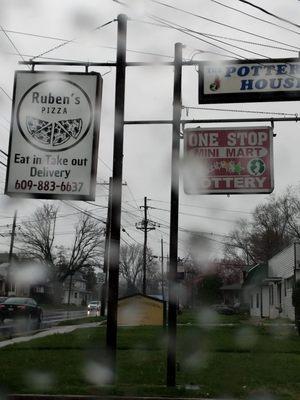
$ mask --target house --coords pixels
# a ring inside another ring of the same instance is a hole
[[[86,280],[80,272],[76,272],[74,275],[70,275],[63,283],[63,287],[62,304],[73,304],[78,306],[85,305],[92,299],[92,292],[87,289],[87,284]]]
[[[249,270],[247,275],[243,284],[243,296],[244,302],[250,304],[250,315],[254,317],[261,317],[262,315],[261,301],[262,293],[262,285],[263,281],[267,278],[268,274],[268,266],[265,264],[257,264]]]
[[[242,284],[240,283],[233,283],[228,285],[224,285],[220,287],[220,291],[222,292],[223,302],[225,304],[231,306],[242,303]]]
[[[292,294],[295,281],[300,279],[300,243],[295,242],[271,258],[266,265],[257,265],[250,270],[243,286],[245,295],[248,299],[250,304],[250,316],[275,319],[279,317],[294,320],[295,316],[294,308],[292,304]]]
[[[30,286],[26,283],[21,282],[16,279],[16,272],[20,271],[23,264],[23,260],[20,260],[14,253],[11,257],[11,263],[9,263],[10,257],[8,253],[0,253],[0,295],[7,296],[29,296],[30,290]]]

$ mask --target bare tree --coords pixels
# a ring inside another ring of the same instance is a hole
[[[21,228],[19,238],[23,244],[22,250],[22,254],[30,258],[34,258],[46,264],[51,270],[55,269],[54,241],[55,237],[55,229],[58,207],[51,204],[45,204],[34,212],[29,221],[24,222]]]
[[[25,222],[21,228],[20,237],[22,244],[22,253],[28,257],[37,259],[48,266],[53,280],[57,280],[63,282],[68,276],[72,276],[78,271],[82,271],[87,268],[99,265],[99,260],[103,252],[104,231],[105,229],[98,221],[94,219],[88,214],[82,214],[75,226],[75,231],[73,243],[67,248],[63,245],[59,247],[54,246],[55,236],[55,230],[58,208],[51,204],[46,204],[35,211],[29,221]]]
[[[297,218],[300,211],[300,201],[295,191],[290,187],[284,195],[278,197],[274,196],[270,196],[268,201],[257,206],[252,214],[252,220],[247,220],[243,219],[238,222],[236,228],[230,233],[230,239],[225,246],[225,258],[250,265],[262,262],[266,262],[278,252],[288,245],[294,240],[300,238],[300,226]]]
[[[120,250],[120,274],[125,281],[127,286],[127,293],[129,294],[141,291],[142,287],[143,261],[143,246],[138,244],[134,244],[129,246],[122,246]],[[158,278],[159,273],[157,263],[155,259],[152,254],[151,249],[147,249],[147,259],[146,263],[147,267],[147,287],[153,289],[153,288],[160,278]]]
[[[103,254],[104,233],[105,229],[100,226],[99,222],[87,214],[81,214],[81,216],[75,227],[75,236],[70,252],[65,252],[65,256],[61,258],[61,263],[58,269],[58,277],[60,281],[64,281],[69,275],[73,276],[76,272],[96,266],[99,266],[99,262],[100,258]]]

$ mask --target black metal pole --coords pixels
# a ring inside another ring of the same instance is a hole
[[[117,62],[116,73],[115,106],[114,143],[113,160],[112,199],[111,232],[111,241],[109,249],[109,281],[108,304],[107,320],[106,343],[110,366],[113,373],[112,383],[115,383],[116,369],[117,326],[118,287],[119,285],[119,267],[120,245],[121,211],[122,189],[123,151],[124,127],[125,84],[126,60],[127,16],[123,14],[118,16]]]
[[[182,43],[175,43],[174,73],[173,106],[172,140],[171,191],[170,227],[170,236],[169,251],[170,255],[169,274],[168,329],[167,369],[167,386],[172,387],[176,385],[176,354],[177,308],[176,278],[177,274],[178,242],[178,223],[179,201],[179,160],[180,138],[181,101],[182,66]]]
[[[109,181],[109,187],[108,206],[106,226],[105,244],[104,261],[103,272],[105,276],[104,278],[104,282],[101,289],[101,297],[100,314],[101,316],[105,316],[106,309],[107,289],[108,278],[109,264],[109,250],[111,234],[111,208],[112,200],[111,202],[112,194],[112,179],[110,176]]]
[[[146,284],[147,264],[147,232],[148,228],[147,209],[147,197],[144,197],[144,236],[143,255],[143,285],[142,290],[144,295],[146,295]]]
[[[10,289],[11,285],[11,275],[12,265],[13,251],[15,236],[16,225],[17,215],[17,210],[15,210],[14,215],[12,229],[11,234],[10,247],[8,257],[8,262],[7,277],[7,281],[5,287],[5,295],[8,296],[9,296]]]

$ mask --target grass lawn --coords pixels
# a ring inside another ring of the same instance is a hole
[[[0,389],[13,393],[90,394],[165,395],[175,395],[189,397],[213,397],[253,399],[254,392],[260,391],[262,396],[255,399],[299,399],[300,387],[300,339],[291,327],[284,326],[253,326],[244,320],[231,326],[199,326],[195,324],[179,325],[178,330],[178,342],[177,359],[178,363],[177,382],[178,386],[175,390],[165,388],[166,366],[166,337],[163,328],[151,327],[119,328],[117,360],[117,383],[114,387],[106,386],[105,381],[109,373],[105,365],[104,346],[105,345],[105,327],[80,329],[68,334],[51,336],[7,347],[0,350],[1,367],[0,374]]]

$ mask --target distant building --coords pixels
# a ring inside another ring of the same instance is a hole
[[[222,292],[223,302],[225,304],[231,306],[242,303],[242,283],[232,283],[234,284],[224,285],[220,287],[220,291]]]
[[[62,304],[73,304],[78,306],[85,305],[92,299],[92,292],[87,289],[87,284],[86,280],[80,272],[76,272],[74,275],[70,276],[64,281],[63,286],[63,293]]]
[[[249,271],[243,287],[244,293],[250,304],[250,316],[275,319],[279,317],[294,320],[295,316],[294,308],[292,304],[292,294],[295,281],[300,279],[300,243],[295,242],[271,258],[266,265],[258,265],[254,267]]]
[[[26,259],[22,259],[14,254],[13,253],[11,265],[8,261],[9,259],[9,253],[0,253],[0,296],[7,296],[34,297],[39,302],[43,302],[51,296],[51,290],[46,274],[40,274],[43,276],[38,280],[36,276],[32,276],[32,283],[27,272],[22,273],[22,268],[37,265],[38,269],[41,265],[37,264],[35,260]],[[29,274],[35,272],[33,271],[27,270]]]

